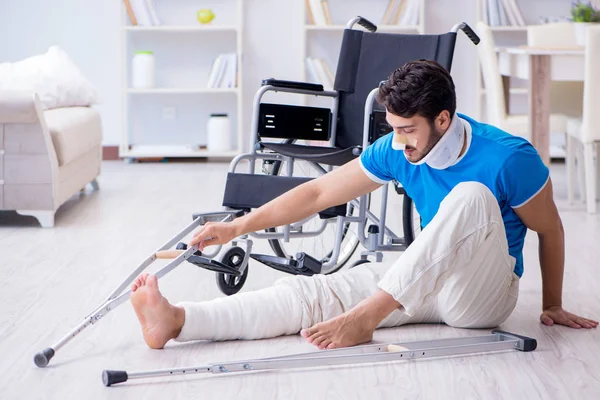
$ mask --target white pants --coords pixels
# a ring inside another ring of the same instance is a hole
[[[412,323],[445,323],[451,326],[469,328],[484,328],[497,326],[509,316],[517,302],[519,277],[514,273],[515,259],[509,255],[504,226],[497,200],[487,187],[479,183],[465,182],[455,187],[443,201],[437,214],[411,245],[387,271],[380,265],[365,264],[350,270],[330,275],[297,276],[280,279],[273,287],[199,303],[179,303],[185,310],[185,322],[177,341],[206,340],[257,339],[298,333],[302,329],[332,318],[348,310],[381,288],[392,296],[404,307],[393,312],[380,323],[379,327],[389,327]]]

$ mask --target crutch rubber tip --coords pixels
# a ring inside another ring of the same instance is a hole
[[[34,356],[34,361],[36,365],[37,366],[41,368],[46,367],[53,356],[54,356],[55,352],[52,348],[47,348],[42,351],[38,353]]]
[[[129,379],[126,371],[120,371],[104,370],[102,373],[102,378],[104,385],[108,387],[114,384],[125,382]]]

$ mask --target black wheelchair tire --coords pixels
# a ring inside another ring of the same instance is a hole
[[[240,291],[243,286],[244,285],[248,275],[249,266],[247,266],[241,276],[237,277],[233,275],[222,273],[216,273],[216,281],[219,288],[222,293],[228,296],[235,294]],[[232,247],[225,252],[221,259],[222,263],[238,269],[241,265],[246,253],[241,247]]]

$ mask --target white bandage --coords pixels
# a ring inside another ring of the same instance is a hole
[[[418,143],[417,139],[404,135],[396,133],[394,133],[392,145],[393,150],[398,150],[402,151],[404,150],[406,145],[413,146],[415,149]]]

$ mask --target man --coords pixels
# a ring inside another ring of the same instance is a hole
[[[553,197],[549,171],[528,141],[455,113],[456,101],[454,84],[448,72],[437,63],[423,60],[408,63],[396,70],[379,89],[378,101],[386,107],[386,118],[395,131],[369,145],[359,158],[319,178],[299,186],[251,213],[230,223],[209,223],[196,232],[190,244],[199,244],[200,251],[210,245],[225,244],[240,235],[298,221],[328,207],[344,203],[374,190],[392,179],[398,180],[413,199],[422,218],[423,231],[388,271],[379,273],[375,267],[365,266],[337,274],[284,278],[272,287],[206,302],[171,305],[159,292],[155,276],[141,275],[134,284],[131,300],[141,324],[145,341],[151,348],[161,348],[171,339],[182,341],[201,339],[219,340],[263,338],[298,333],[320,349],[350,346],[370,341],[376,328],[423,322],[445,323],[454,327],[480,328],[497,326],[509,316],[517,301],[519,280],[523,272],[522,249],[527,228],[537,232],[543,283],[543,308],[540,320],[547,325],[559,324],[577,328],[595,328],[598,322],[569,313],[562,308],[562,286],[564,262],[564,231]]]

